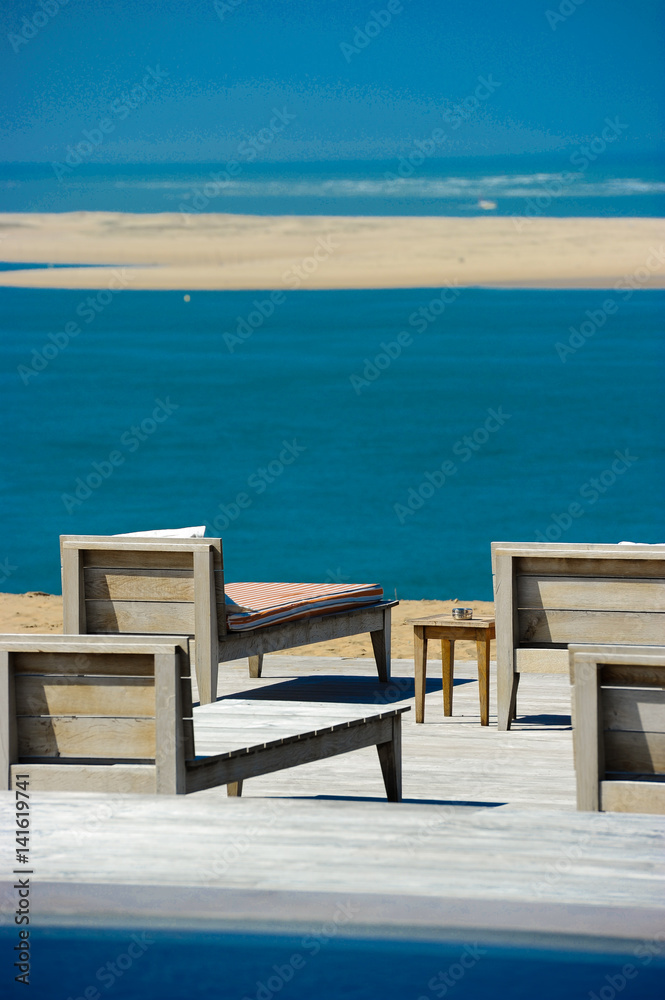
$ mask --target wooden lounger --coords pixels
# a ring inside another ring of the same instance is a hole
[[[573,711],[573,728],[578,810],[635,812],[665,814],[665,647],[598,645],[600,646],[571,645],[569,650]]]
[[[665,635],[665,545],[623,545],[493,542],[492,547],[496,629],[498,729],[508,730],[515,711],[520,673],[568,673],[568,644],[616,643],[624,645],[661,643]]]
[[[397,601],[381,601],[371,605],[235,632],[227,629],[227,606],[225,596],[221,538],[152,538],[125,536],[61,536],[64,632],[68,634],[138,634],[185,635],[195,638],[194,661],[201,705],[216,700],[219,663],[248,656],[250,676],[260,677],[264,653],[370,632],[379,678],[384,683],[390,679],[390,614]]]
[[[230,795],[240,795],[244,779],[374,745],[377,749],[388,800],[401,801],[401,715],[408,707],[378,712],[371,706],[289,704],[287,713],[282,703],[225,699],[214,705],[192,709],[188,638],[6,635],[0,638],[0,788],[44,790],[181,794],[226,784]]]

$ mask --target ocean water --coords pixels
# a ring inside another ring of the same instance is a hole
[[[663,324],[665,292],[644,290],[586,291],[426,290],[296,291],[275,307],[267,292],[193,292],[187,302],[182,292],[34,290],[0,289],[2,398],[0,590],[59,592],[59,533],[110,533],[203,524],[223,539],[228,580],[375,581],[400,598],[491,599],[490,541],[547,539],[574,542],[663,541]]]
[[[433,1000],[450,994],[463,1000],[483,1000],[491,995],[509,1000],[614,997],[628,986],[628,995],[643,1000],[661,1000],[665,961],[643,946],[626,945],[623,953],[614,943],[611,951],[489,944],[483,941],[441,942],[341,937],[325,939],[310,935],[219,933],[204,930],[37,929],[31,932],[32,963],[29,995],[40,1000],[56,996],[75,998],[98,997],[110,989],[121,1000],[181,1000],[185,997],[214,997],[223,1000],[271,1000],[283,996],[295,1000],[411,1000]],[[0,930],[0,947],[10,968],[15,931]],[[11,995],[23,995],[16,982]]]
[[[98,211],[210,213],[365,215],[520,216],[665,216],[665,175],[662,162],[652,157],[619,155],[609,146],[602,152],[578,149],[569,154],[436,159],[424,156],[415,148],[404,157],[390,161],[305,163],[253,163],[241,158],[234,163],[103,165],[83,161],[64,172],[50,164],[0,164],[0,212],[31,212]]]

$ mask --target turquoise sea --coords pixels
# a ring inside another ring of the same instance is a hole
[[[59,592],[59,533],[108,533],[203,524],[223,539],[229,580],[380,581],[388,594],[406,598],[491,599],[490,541],[494,540],[663,541],[663,324],[665,293],[656,291],[520,291],[427,289],[291,292],[276,306],[267,292],[193,292],[188,303],[181,292],[32,290],[2,289],[2,497],[1,590]]]
[[[120,270],[113,288],[88,291],[0,289],[1,481],[0,589],[59,591],[59,533],[106,533],[207,524],[209,534],[222,535],[229,580],[381,582],[387,594],[407,598],[491,598],[490,545],[491,540],[663,541],[663,336],[665,293],[648,289],[650,275],[664,267],[665,247],[659,244],[646,264],[609,291],[513,291],[437,288],[348,291],[269,290],[252,292],[158,292],[132,291],[130,270]],[[665,182],[660,164],[649,158],[615,156],[609,148],[602,155],[486,158],[409,162],[262,164],[243,162],[231,178],[224,164],[108,166],[83,163],[58,181],[50,164],[0,165],[0,211],[252,212],[257,214],[512,215],[527,233],[533,215],[658,216],[665,214]]]

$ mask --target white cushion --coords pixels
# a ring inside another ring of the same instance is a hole
[[[141,531],[125,533],[120,533],[112,537],[148,536],[153,537],[171,537],[194,538],[204,537],[205,533],[205,525],[203,526],[174,529],[161,529]]]

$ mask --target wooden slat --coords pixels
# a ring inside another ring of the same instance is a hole
[[[49,676],[19,675],[16,679],[16,711],[18,716],[71,715],[98,716],[155,717],[155,690],[153,677],[107,677]]]
[[[148,719],[100,719],[53,717],[49,718],[18,718],[17,723],[19,757],[73,757],[131,759],[155,758],[155,721]]]
[[[383,627],[385,607],[394,607],[397,602],[384,602],[376,606],[322,616],[318,618],[306,619],[239,632],[229,632],[224,636],[220,636],[219,647],[219,662],[315,643],[319,641],[326,640],[374,631]]]
[[[158,600],[192,602],[194,598],[193,574],[191,569],[141,569],[88,567],[84,571],[86,599],[118,600],[131,601],[154,601]]]
[[[519,555],[514,558],[516,575],[579,577],[650,579],[661,579],[665,577],[665,554],[662,548],[652,553],[650,558],[633,558],[627,547],[617,546],[609,558],[594,558],[591,554],[587,557],[583,556],[569,557],[556,556],[549,553],[541,555],[534,554],[527,556]]]
[[[665,635],[665,616],[656,613],[536,610],[522,610],[518,612],[520,642],[525,644],[602,642],[606,643],[641,644],[662,642]]]
[[[295,737],[290,740],[284,740],[278,745],[258,749],[251,753],[240,752],[236,755],[227,755],[189,762],[187,766],[187,792],[193,792],[219,784],[224,784],[322,759],[391,740],[393,733],[393,723],[391,714],[359,725],[331,727],[329,731]]]
[[[577,792],[577,809],[583,811],[595,811],[599,809],[598,787],[600,774],[604,772],[604,742],[601,736],[599,714],[597,668],[576,672],[572,695],[575,726],[573,734]]]
[[[665,814],[665,783],[649,781],[650,782],[617,780],[615,781],[601,781],[600,786],[600,807],[604,811],[640,813],[661,815]]]
[[[97,634],[140,633],[168,635],[194,634],[194,605],[174,602],[135,602],[90,600],[86,602],[86,611],[88,622],[88,632]]]
[[[514,561],[510,555],[498,552],[495,559],[494,594],[495,599],[497,678],[497,705],[498,727],[500,731],[510,730],[512,715],[511,707],[515,696],[515,677],[514,654],[516,627],[516,612],[514,580]]]
[[[600,677],[602,686],[611,686],[665,687],[665,667],[636,665],[629,664],[623,665],[607,665],[601,663],[601,672]]]
[[[175,794],[185,792],[185,756],[182,729],[182,712],[180,700],[179,666],[176,652],[172,654],[160,654],[155,657],[155,680],[157,713],[156,726],[156,750],[155,761],[157,769],[157,782],[156,789],[158,794]]]
[[[156,793],[156,765],[135,765],[43,764],[22,763],[11,767],[12,788],[16,786],[16,774],[27,774],[30,792],[45,791],[53,791],[113,793],[137,793],[147,795]]]
[[[567,646],[559,648],[519,648],[514,651],[515,672],[521,673],[568,673],[569,666]]]
[[[665,733],[665,690],[643,690],[632,688],[600,688],[601,715],[603,728],[607,730],[659,733]]]
[[[4,790],[10,787],[10,764],[17,759],[17,738],[15,704],[15,688],[13,671],[10,666],[9,660],[10,654],[6,651],[0,651],[0,790]]]
[[[84,567],[119,568],[132,568],[141,570],[150,569],[179,569],[184,570],[192,568],[192,552],[170,549],[165,546],[165,551],[154,551],[123,549],[84,549],[82,555]],[[129,539],[125,542],[128,546]]]
[[[122,675],[149,676],[154,672],[154,658],[147,654],[133,654],[129,663],[127,654],[113,653],[62,653],[46,652],[14,652],[11,657],[16,675],[31,674],[83,675],[116,676]]]
[[[219,660],[218,651],[218,636],[219,636],[212,552],[208,550],[199,550],[194,553],[194,632],[196,640],[194,663],[201,704],[208,704],[216,699]]]
[[[590,577],[582,578],[555,576],[529,576],[519,575],[516,580],[518,606],[522,609],[557,609],[615,611],[650,611],[665,612],[665,579],[646,579],[602,578]]]
[[[625,732],[605,731],[603,740],[605,751],[605,771],[647,774],[665,774],[665,735],[661,733],[637,732]]]
[[[84,592],[83,567],[80,550],[65,548],[62,552],[62,562],[61,566],[63,601],[63,632],[73,634],[86,633],[86,627]]]

